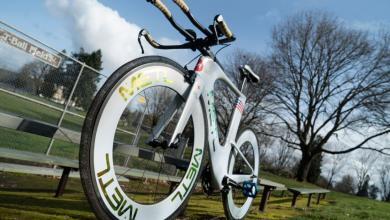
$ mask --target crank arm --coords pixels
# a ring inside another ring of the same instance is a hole
[[[240,184],[246,181],[252,180],[257,178],[258,177],[254,175],[242,174],[229,174],[224,177],[225,178],[227,178],[232,181],[238,184]]]
[[[223,189],[229,189],[229,186],[239,189],[242,189],[242,186],[238,183],[232,179],[227,176],[226,175],[223,179],[222,183],[223,187]]]

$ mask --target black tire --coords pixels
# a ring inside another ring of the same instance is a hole
[[[111,75],[99,91],[93,101],[90,107],[83,125],[80,147],[79,158],[79,163],[81,180],[84,192],[93,211],[98,219],[117,219],[114,215],[110,213],[104,203],[98,191],[96,180],[94,177],[94,166],[92,157],[93,151],[91,148],[97,119],[105,101],[111,91],[125,75],[134,69],[143,65],[151,63],[161,63],[175,69],[183,74],[187,71],[175,62],[167,58],[159,56],[148,56],[136,59],[127,63],[122,66]],[[201,173],[202,172],[198,172],[195,183],[189,192],[188,195],[179,208],[166,219],[173,219],[185,209],[191,194],[195,187]],[[203,153],[203,159],[200,163],[200,170],[202,170],[203,164],[205,158]],[[204,144],[206,139],[205,137]]]

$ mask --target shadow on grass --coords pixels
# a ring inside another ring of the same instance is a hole
[[[18,192],[35,193],[52,193],[54,197],[55,192],[55,189],[49,189],[25,188],[2,188],[1,191],[8,192]],[[64,194],[75,193],[81,193],[79,192],[81,191],[68,189],[64,191]],[[0,202],[1,204],[1,200]]]
[[[278,204],[291,203],[292,199],[293,198],[284,198],[286,199],[281,199],[268,201],[268,204]]]
[[[226,220],[226,218],[222,217],[215,217],[215,215],[206,214],[207,213],[203,214],[195,214],[191,215],[190,219],[189,217],[180,217],[180,215],[177,219],[179,220],[184,219],[182,220],[186,219],[185,220],[189,219],[194,220],[206,220],[204,219],[213,220]]]
[[[47,209],[66,209],[74,211],[74,210],[79,211],[90,211],[89,206],[85,200],[75,199],[64,198],[60,199],[48,197],[38,196],[40,197],[33,197],[36,195],[22,194],[0,194],[0,206],[2,207],[17,208],[21,206],[25,209],[36,210],[36,207],[41,207]]]

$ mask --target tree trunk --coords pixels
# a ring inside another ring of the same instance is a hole
[[[302,182],[302,181],[306,180],[307,176],[310,166],[312,158],[306,153],[302,152],[302,156],[298,169],[296,177],[298,181]]]
[[[328,181],[326,189],[330,189],[331,185],[332,187],[333,176],[332,174],[332,177],[330,177],[329,181]]]

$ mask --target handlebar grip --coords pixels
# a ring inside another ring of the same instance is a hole
[[[171,18],[172,16],[172,15],[170,11],[166,5],[160,0],[148,0],[146,1],[150,2],[162,12],[167,18]]]
[[[230,39],[231,38],[233,38],[233,33],[230,29],[227,24],[224,20],[222,15],[218,15],[216,18],[216,21],[218,25],[220,30],[226,37]]]
[[[186,13],[189,12],[189,8],[187,4],[186,4],[184,0],[173,0],[174,2],[175,3],[180,7],[182,11]]]
[[[140,35],[145,37],[145,38],[149,43],[152,46],[156,48],[160,46],[160,44],[156,42],[147,30],[143,29],[142,31],[141,29]]]

